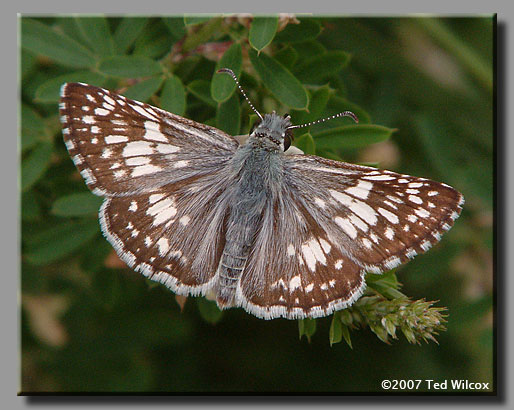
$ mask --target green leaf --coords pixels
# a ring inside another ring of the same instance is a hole
[[[78,17],[76,18],[78,26],[82,35],[91,48],[100,56],[108,56],[114,54],[114,45],[107,19],[102,16],[100,17]]]
[[[88,219],[77,222],[71,222],[59,225],[43,232],[36,237],[31,241],[30,248],[25,255],[25,259],[33,265],[46,265],[64,257],[70,254],[84,245],[99,233],[99,225],[97,219]]]
[[[105,83],[106,79],[103,75],[90,71],[78,71],[64,74],[50,79],[40,85],[35,92],[35,101],[45,103],[54,103],[59,101],[60,97],[60,89],[64,83],[77,82],[81,82],[102,87]]]
[[[28,191],[23,193],[21,199],[21,217],[23,221],[33,221],[37,220],[40,216],[41,212],[36,196],[33,191]]]
[[[330,88],[327,86],[323,86],[314,91],[311,95],[309,99],[309,103],[308,110],[294,110],[291,114],[293,124],[299,125],[319,120],[325,117],[323,114],[330,96]],[[299,131],[303,129],[297,130]]]
[[[125,54],[144,29],[149,19],[145,17],[124,17],[121,21],[117,27],[113,37],[116,46],[116,50],[115,50],[117,54]]]
[[[350,60],[350,54],[340,51],[331,51],[302,62],[293,69],[294,73],[299,80],[305,83],[315,84],[338,72],[347,65]]]
[[[300,149],[306,154],[310,155],[314,155],[316,152],[315,143],[311,134],[307,132],[303,134],[294,140],[294,145]]]
[[[206,80],[202,80],[198,79],[200,80],[195,80],[190,83],[187,87],[190,92],[195,96],[204,102],[213,107],[217,108],[217,103],[211,98],[210,89],[210,82]]]
[[[298,319],[299,332],[299,336],[300,340],[304,334],[310,344],[311,338],[315,333],[316,331],[316,326],[317,324],[316,319],[300,319],[299,321]]]
[[[98,68],[101,73],[115,77],[137,78],[151,76],[162,73],[163,69],[160,63],[144,56],[113,56],[101,60]]]
[[[333,149],[348,148],[359,148],[389,139],[395,130],[385,127],[377,125],[348,125],[350,126],[337,127],[316,133],[312,132],[317,148],[322,149],[332,148]]]
[[[196,298],[196,299],[200,314],[204,320],[206,320],[208,323],[215,324],[220,321],[224,313],[219,309],[214,301],[210,301],[203,297]]]
[[[187,36],[183,42],[182,49],[187,52],[193,50],[200,45],[205,43],[209,41],[214,34],[219,32],[221,28],[222,22],[222,18],[214,18],[212,19],[208,18],[209,21],[203,25],[195,32]]]
[[[278,15],[273,17],[255,17],[252,22],[250,27],[249,34],[249,42],[251,46],[259,52],[271,43],[276,33],[278,25]]]
[[[313,40],[305,41],[293,44],[293,49],[297,52],[298,56],[298,61],[302,62],[315,57],[325,54],[327,50],[320,42]]]
[[[182,38],[186,33],[187,32],[185,26],[183,17],[164,17],[163,21],[175,40],[178,40]]]
[[[350,335],[348,326],[344,325],[342,325],[341,330],[343,336],[348,346],[352,349],[353,349]]]
[[[281,103],[292,108],[301,109],[305,109],[308,104],[308,96],[306,91],[298,80],[280,63],[265,54],[257,55],[257,52],[252,49],[249,52],[251,62],[265,86],[266,86]]]
[[[241,118],[241,111],[240,102],[237,94],[233,94],[227,101],[218,105],[216,116],[216,121],[217,127],[224,131],[230,135],[239,135]]]
[[[231,77],[231,76],[225,73],[215,73],[211,83],[211,95],[214,100],[218,102],[223,102],[229,99],[233,94],[237,86],[235,82]],[[216,71],[222,68],[230,68],[239,79],[241,73],[242,61],[242,51],[240,43],[234,43],[223,55],[216,65]]]
[[[26,18],[22,18],[21,23],[21,46],[37,55],[43,55],[65,66],[74,67],[93,67],[96,62],[94,57],[88,49],[76,41],[64,34],[58,33],[48,26],[38,21]]]
[[[300,19],[300,24],[288,24],[285,29],[278,33],[275,38],[277,42],[291,43],[302,42],[309,40],[315,39],[319,35],[321,31],[321,26],[319,22],[309,18]]]
[[[158,59],[166,54],[170,52],[174,39],[169,35],[169,31],[162,21],[158,21],[147,26],[145,30],[139,35],[135,43],[133,51],[133,55],[140,55],[155,59]]]
[[[26,104],[22,104],[21,109],[22,130],[26,130],[29,132],[37,134],[44,134],[45,130],[45,125],[43,120],[39,114],[34,111],[31,107]]]
[[[183,19],[185,25],[188,26],[200,24],[204,23],[212,19],[214,15],[185,15]]]
[[[340,343],[342,339],[343,333],[342,328],[342,324],[339,317],[338,312],[337,312],[333,315],[329,332],[329,336],[330,346],[331,346],[336,343]]]
[[[83,193],[79,193],[67,195],[56,200],[52,206],[51,211],[54,215],[66,217],[76,216],[97,215],[99,208],[103,201],[103,198],[96,196],[89,192],[85,192]]]
[[[53,144],[50,142],[40,142],[22,162],[21,173],[21,190],[25,191],[41,178],[46,171],[50,164],[51,157],[53,150]]]
[[[395,271],[390,271],[380,275],[374,274],[368,274],[366,277],[366,283],[368,287],[374,290],[383,296],[389,299],[405,298],[406,297],[403,293],[399,291],[399,283],[394,272]]]
[[[167,111],[174,113],[178,115],[184,115],[186,106],[186,96],[184,87],[179,77],[173,75],[165,81],[161,94],[161,108]]]
[[[138,101],[145,102],[149,100],[159,89],[164,80],[162,76],[154,77],[139,82],[132,86],[123,93],[127,98],[133,99]]]
[[[21,56],[20,73],[21,79],[25,78],[36,66],[37,61],[33,53],[30,52],[26,50],[22,49],[21,52]]]
[[[290,46],[286,46],[276,53],[275,52],[274,58],[285,67],[290,70],[298,59],[298,54],[296,50]]]

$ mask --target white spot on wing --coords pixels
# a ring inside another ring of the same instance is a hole
[[[154,121],[157,119],[151,115],[148,111],[141,107],[136,105],[131,105],[132,108],[139,113],[149,119]],[[135,101],[138,103],[140,102]]]
[[[146,165],[143,165],[133,168],[131,175],[134,177],[150,174],[161,171],[162,169],[163,168],[150,164]]]
[[[104,116],[109,114],[111,112],[103,108],[96,108],[94,112],[95,112],[96,115],[99,115]]]
[[[419,208],[415,210],[415,213],[419,216],[423,218],[427,218],[430,214],[429,212],[422,208]]]
[[[180,150],[180,148],[169,144],[157,144],[156,147],[157,152],[164,154],[169,154],[174,153]]]
[[[106,137],[105,138],[105,142],[108,144],[120,143],[129,141],[128,140],[128,137],[120,135],[110,135]]]
[[[421,198],[417,196],[413,195],[409,195],[408,199],[412,202],[417,204],[421,204],[423,202]]]
[[[368,181],[367,181],[362,180],[358,182],[357,186],[352,187],[345,190],[347,193],[360,198],[363,199],[367,199],[369,193],[373,186],[373,183]]]
[[[394,176],[386,175],[375,175],[373,176],[367,176],[363,177],[364,179],[369,180],[385,181],[388,180],[394,180],[395,178]]]
[[[344,231],[350,238],[354,239],[357,237],[357,233],[356,229],[352,223],[347,219],[339,217],[336,217],[334,220]]]
[[[289,283],[289,288],[290,292],[293,292],[295,289],[300,288],[301,288],[301,279],[299,275],[297,275],[292,278]]]
[[[324,240],[325,239],[320,238],[319,241],[324,252],[327,254],[329,253],[331,249],[331,244]]]
[[[138,166],[145,165],[150,163],[150,158],[142,156],[138,156],[140,157],[131,157],[125,160],[126,165],[131,166]]]
[[[167,198],[160,201],[150,207],[146,212],[149,215],[154,216],[153,225],[158,225],[170,219],[176,214],[177,210],[173,205],[173,202],[171,198]]]
[[[320,208],[325,209],[325,205],[326,207],[325,201],[324,201],[320,198],[316,197],[314,201],[316,205],[318,205]]]
[[[374,209],[366,203],[352,198],[347,195],[334,190],[329,190],[330,194],[339,202],[347,207],[365,221],[371,225],[375,225],[377,221],[377,215]]]
[[[165,135],[160,132],[160,129],[159,124],[152,121],[146,121],[144,124],[146,132],[143,136],[144,139],[155,141],[168,142],[168,140]]]
[[[162,257],[166,255],[169,249],[169,243],[168,239],[164,238],[160,238],[157,242],[158,247],[160,256]]]
[[[302,252],[306,263],[310,270],[314,272],[315,271],[316,259],[312,250],[309,246],[308,244],[304,244],[303,246],[302,244]]]
[[[179,220],[179,221],[183,226],[187,226],[190,221],[190,217],[186,215],[182,216]]]
[[[396,224],[400,221],[399,220],[398,216],[391,212],[383,208],[378,208],[378,212],[383,216],[390,222],[394,224]]]
[[[164,198],[164,195],[162,194],[153,194],[149,196],[149,203],[152,204]]]
[[[128,142],[122,152],[123,157],[137,156],[148,155],[153,153],[154,151],[150,143],[145,141],[134,141],[132,142]]]
[[[180,168],[184,167],[188,165],[189,161],[185,160],[181,160],[174,163],[173,166],[175,168]]]

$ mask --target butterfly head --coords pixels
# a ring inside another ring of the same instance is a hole
[[[262,120],[254,129],[251,135],[252,138],[256,140],[261,144],[273,150],[278,150],[285,151],[290,147],[293,136],[292,135],[290,116],[288,114],[281,116],[274,112],[270,114],[265,114]]]

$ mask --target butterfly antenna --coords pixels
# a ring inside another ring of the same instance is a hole
[[[263,118],[262,115],[258,112],[249,99],[240,84],[236,76],[232,70],[227,68],[222,68],[217,71],[217,73],[228,73],[233,79],[237,85],[240,91],[250,106],[253,111],[258,115],[262,122]]]
[[[358,118],[353,112],[349,111],[345,111],[340,113],[339,113],[326,118],[303,124],[290,126],[287,129],[301,128],[306,127],[323,122],[334,119],[334,118],[343,117],[348,117],[352,118],[357,124],[359,122]]]

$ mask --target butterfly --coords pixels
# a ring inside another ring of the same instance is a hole
[[[104,89],[81,83],[66,83],[61,88],[60,112],[65,146],[92,193],[105,197],[99,213],[102,231],[123,261],[132,269],[182,295],[202,295],[215,300],[219,308],[240,307],[259,318],[270,319],[281,317],[291,319],[323,317],[351,305],[364,293],[366,272],[380,273],[394,268],[430,248],[450,229],[461,211],[464,200],[461,194],[446,184],[380,169],[305,155],[291,144],[293,129],[313,124],[292,125],[290,116],[273,113],[262,116],[252,105],[230,69],[221,69],[233,77],[252,109],[258,114],[259,121],[246,140],[233,137],[216,128],[190,120]],[[357,118],[349,111],[336,115]]]

